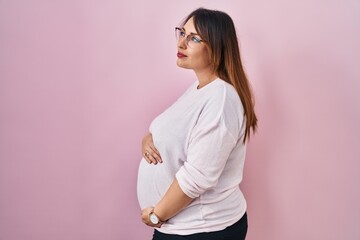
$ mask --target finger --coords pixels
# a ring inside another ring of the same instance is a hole
[[[155,152],[150,149],[149,150],[145,152],[146,159],[147,159],[153,163],[156,164],[159,162],[162,162],[161,158],[159,158],[159,157]]]
[[[152,135],[150,132],[149,134],[144,137],[142,144],[142,151],[145,152],[149,152],[157,161],[158,162],[162,162],[161,156],[159,152],[155,146],[153,142]]]
[[[156,149],[155,147],[155,150],[151,148],[150,149],[149,151],[148,151],[151,156],[155,159],[157,160],[155,161],[162,163],[162,161],[161,157],[159,153]]]
[[[159,151],[157,149],[153,143],[149,144],[149,147],[155,152],[160,155]]]
[[[150,155],[146,152],[143,154],[143,157],[150,165],[152,162],[149,158],[148,156]]]
[[[155,146],[153,141],[152,136],[151,137],[147,143],[148,144],[144,144],[149,146],[147,147],[150,147],[152,151],[156,153],[159,157],[160,158],[161,158],[160,154],[156,147]]]
[[[155,152],[152,152],[150,155],[158,162],[162,163],[162,159],[161,159],[160,155]]]
[[[152,164],[152,163],[156,165],[159,161],[154,157],[152,155],[149,151],[147,152],[145,152],[144,157],[146,161],[150,164]]]
[[[147,157],[150,161],[156,165],[158,162],[158,161],[152,154],[148,154]]]

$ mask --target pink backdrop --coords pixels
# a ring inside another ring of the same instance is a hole
[[[360,46],[360,2],[356,0],[250,1],[123,1],[107,0],[97,1],[69,0],[63,1],[0,1],[0,240],[47,240],[150,239],[151,230],[140,222],[140,211],[136,197],[136,185],[137,169],[140,158],[140,142],[152,118],[174,101],[195,78],[193,72],[176,68],[176,46],[173,29],[187,13],[200,6],[219,9],[228,12],[236,22],[245,66],[255,91],[257,112],[259,117],[259,130],[249,145],[244,181],[241,186],[248,198],[249,228],[248,240],[293,240],[319,240],[360,239],[360,146]]]

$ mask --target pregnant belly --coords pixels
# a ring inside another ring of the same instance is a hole
[[[174,175],[169,172],[167,168],[167,163],[159,164],[155,165],[147,163],[144,159],[142,159],[139,166],[138,172],[137,187],[137,191],[138,201],[141,209],[151,206],[155,206],[160,200],[165,193],[169,186],[173,180]]]

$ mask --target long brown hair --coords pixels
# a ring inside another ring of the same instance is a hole
[[[221,11],[202,8],[198,8],[188,15],[184,20],[183,25],[191,18],[193,17],[194,24],[198,34],[205,40],[210,52],[210,57],[213,64],[213,69],[217,76],[234,86],[240,98],[244,108],[244,113],[246,120],[246,125],[245,134],[243,142],[246,142],[247,137],[250,137],[250,133],[251,127],[254,133],[257,127],[257,118],[254,109],[254,101],[249,82],[242,65],[236,32],[233,21],[229,15]]]

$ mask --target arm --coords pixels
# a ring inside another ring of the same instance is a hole
[[[149,215],[152,211],[163,222],[173,217],[188,205],[192,200],[200,195],[208,189],[216,185],[218,179],[225,165],[228,156],[236,143],[232,137],[228,135],[229,131],[221,125],[201,127],[200,130],[194,132],[192,144],[189,147],[187,160],[177,173],[172,183],[163,197],[157,204],[155,207],[153,206],[143,209],[141,214],[143,222],[147,225],[153,227],[161,227],[161,223],[156,225],[152,224],[149,218]]]
[[[155,207],[149,207],[142,210],[142,218],[143,222],[149,226],[156,227],[160,227],[161,224],[156,225],[156,226],[151,223],[149,219],[149,215],[152,210],[159,217],[161,221],[165,221],[169,219],[174,216],[190,203],[193,199],[189,197],[182,191],[176,178],[175,178],[173,182],[167,191],[164,196],[160,201]]]

